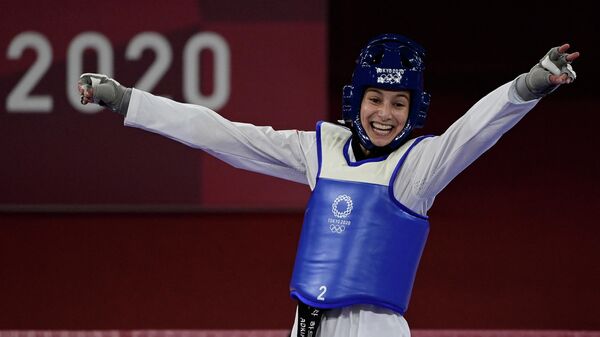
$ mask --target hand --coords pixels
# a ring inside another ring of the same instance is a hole
[[[85,73],[80,76],[78,83],[78,89],[81,96],[81,104],[85,105],[89,103],[95,103],[102,106],[106,106],[112,110],[121,114],[125,115],[129,104],[129,99],[131,95],[131,88],[127,88],[121,85],[117,81],[103,74]]]
[[[569,44],[564,44],[557,48],[553,56],[562,66],[566,66],[566,71],[561,71],[557,74],[555,74],[556,68],[554,72],[549,69],[547,69],[553,73],[549,76],[549,80],[552,85],[571,84],[577,76],[570,65],[573,61],[579,57],[580,53],[578,52],[570,53],[566,53],[570,46]],[[552,49],[547,55],[551,54],[556,49]],[[548,56],[549,60],[553,57]],[[557,65],[554,61],[553,64]],[[541,62],[545,61],[543,59]]]
[[[576,74],[570,64],[579,57],[580,52],[569,53],[567,52],[570,47],[569,43],[560,46],[553,48],[527,73],[518,77],[516,83],[516,89],[517,93],[522,99],[527,100],[538,99],[556,90],[560,85],[572,83],[576,79]]]

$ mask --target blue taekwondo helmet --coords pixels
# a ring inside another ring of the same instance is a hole
[[[351,84],[343,87],[342,115],[345,124],[350,125],[360,142],[366,149],[371,150],[376,148],[369,138],[360,121],[360,106],[366,88],[373,87],[388,90],[406,90],[411,92],[411,98],[408,119],[402,131],[384,149],[390,151],[395,150],[405,142],[413,129],[423,127],[430,101],[430,95],[424,91],[424,63],[425,49],[409,38],[396,34],[384,34],[376,37],[368,42],[361,52],[357,60]]]

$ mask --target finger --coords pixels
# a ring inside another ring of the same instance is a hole
[[[78,90],[80,94],[80,95],[88,97],[93,97],[93,88],[92,88],[88,85],[85,84],[81,85],[82,84],[78,85]]]
[[[571,81],[567,74],[563,74],[565,73],[558,75],[550,75],[549,80],[552,84],[553,85],[559,85],[564,84],[572,82]]]
[[[571,62],[578,58],[580,55],[580,53],[579,52],[576,52],[569,54],[566,56],[566,60],[569,62]]]
[[[81,104],[85,105],[92,102],[93,100],[93,89],[88,86],[84,84],[84,85],[79,84],[78,86],[78,90],[80,94],[80,100]]]
[[[561,53],[565,53],[570,47],[571,46],[567,43],[562,45],[561,45],[558,50]]]
[[[552,85],[557,85],[562,84],[561,81],[561,76],[563,75],[550,75],[549,80]]]

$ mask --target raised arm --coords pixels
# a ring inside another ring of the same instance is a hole
[[[529,111],[535,106],[540,99],[562,85],[572,83],[576,76],[570,63],[579,57],[579,53],[566,53],[570,46],[564,43],[562,46],[553,48],[527,73],[521,75],[514,80],[503,85],[481,99],[440,136],[426,139],[417,146],[400,172],[394,187],[395,196],[408,207],[424,215],[431,206],[436,195],[453,179],[477,158],[492,146]]]
[[[196,105],[180,103],[172,100],[135,89],[124,87],[114,80],[100,74],[83,74],[79,81],[79,90],[82,104],[95,103],[105,106],[125,116],[125,125],[139,128],[160,134],[194,148],[198,148],[236,167],[301,183],[314,185],[316,166],[315,133],[295,130],[276,131],[267,126],[262,127],[244,123],[231,122],[208,108]]]

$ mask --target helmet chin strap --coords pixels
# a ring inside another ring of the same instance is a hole
[[[401,146],[407,139],[410,133],[411,126],[409,121],[406,122],[402,130],[394,138],[390,143],[385,146],[381,147],[374,145],[368,136],[360,120],[360,112],[351,124],[350,129],[352,130],[353,138],[357,140],[364,152],[367,151],[367,158],[380,157],[389,154]]]
[[[350,127],[353,136],[352,141],[352,149],[354,153],[355,157],[358,161],[371,158],[376,158],[386,156],[397,149],[398,147],[391,146],[397,138],[398,136],[389,144],[385,146],[381,147],[374,145],[368,137],[367,137],[365,132],[363,131],[364,137],[358,132],[356,127]],[[405,131],[406,125],[399,134],[401,134]],[[402,137],[406,139],[406,136]],[[356,123],[357,121],[352,122]]]

